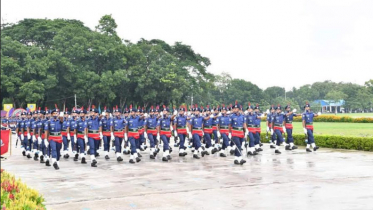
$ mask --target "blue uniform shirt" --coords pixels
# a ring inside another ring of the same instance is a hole
[[[231,118],[227,115],[225,116],[223,115],[219,117],[219,123],[220,127],[229,127],[229,126],[231,123]]]
[[[76,128],[78,132],[79,134],[79,132],[82,133],[86,130],[84,129],[87,128],[87,121],[85,120],[83,121],[82,119],[78,119],[76,123],[77,128],[76,126]]]
[[[51,119],[45,123],[45,125],[44,129],[49,131],[50,132],[61,132],[62,128],[62,124],[63,124],[58,118],[56,119],[52,119],[54,118]]]
[[[145,124],[149,130],[149,128],[151,129],[155,129],[157,126],[157,118],[155,116],[151,116],[145,120]]]
[[[244,115],[233,113],[231,116],[231,124],[232,128],[242,128],[244,123],[245,123],[245,119]]]
[[[66,118],[65,117],[62,125],[62,131],[67,131],[67,130],[70,126],[70,121]]]
[[[74,131],[77,127],[77,123],[75,118],[71,118],[70,121],[70,131]]]
[[[25,124],[25,120],[23,119],[21,119],[17,121],[17,128],[18,126],[20,133],[22,129],[26,129]]]
[[[212,118],[212,126],[215,126],[219,124],[219,117],[215,117],[217,118]],[[215,116],[213,117],[217,116],[217,114],[212,114]]]
[[[303,113],[302,116],[302,120],[305,120],[306,124],[311,124],[313,123],[313,119],[315,115],[312,111],[307,111]]]
[[[171,121],[171,117],[170,116],[166,117],[165,116],[161,118],[158,121],[157,126],[160,126],[160,129],[165,129],[169,130],[170,128]]]
[[[139,128],[139,124],[140,118],[139,116],[130,116],[127,121],[128,121],[128,129],[137,129]]]
[[[273,118],[273,123],[274,121],[275,126],[283,126],[283,123],[285,119],[285,114],[283,113],[276,113]]]
[[[297,115],[294,113],[293,113],[289,115],[285,115],[285,122],[288,123],[292,123],[293,121],[293,117]],[[285,113],[290,113],[288,111]]]
[[[245,117],[245,121],[247,125],[248,126],[249,126],[253,127],[255,124],[256,118],[256,114],[252,113],[248,113]]]
[[[113,127],[113,119],[111,118],[107,118],[105,117],[101,119],[101,122],[103,131],[110,131],[111,127],[112,125]]]
[[[112,121],[112,124],[114,131],[121,131],[127,126],[127,122],[124,118],[120,117],[119,118],[115,117]]]
[[[98,117],[94,118],[96,119],[90,118],[87,122],[87,126],[89,131],[98,131],[101,126],[102,126],[102,124]]]
[[[260,113],[255,113],[254,111],[255,118],[254,125],[256,125],[256,127],[260,127],[261,123],[261,118],[259,118],[263,115]]]
[[[194,116],[196,117],[192,118],[191,123],[193,128],[202,128],[202,125],[204,121],[204,117],[200,116]]]
[[[184,127],[182,128],[186,127],[187,121],[187,117],[183,115],[179,115],[175,117],[175,123],[176,127]]]

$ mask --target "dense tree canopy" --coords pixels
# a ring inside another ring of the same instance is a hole
[[[60,19],[51,20],[45,19],[25,19],[15,24],[1,24],[1,103],[12,103],[17,107],[24,107],[26,103],[34,103],[43,107],[56,103],[60,106],[73,107],[76,93],[78,105],[87,107],[92,104],[104,106],[111,106],[116,104],[122,107],[131,104],[142,106],[147,106],[155,104],[178,105],[182,103],[190,103],[215,106],[219,104],[230,104],[237,100],[245,107],[248,102],[254,104],[259,103],[265,110],[272,104],[289,104],[298,109],[307,101],[312,101],[318,99],[335,100],[344,99],[346,103],[345,107],[350,110],[371,108],[373,100],[373,80],[366,81],[365,86],[348,83],[337,83],[330,81],[318,82],[285,92],[285,88],[274,86],[263,90],[251,82],[240,79],[234,79],[227,72],[216,76],[206,71],[207,67],[211,64],[209,59],[195,52],[191,47],[180,42],[170,45],[159,39],[148,40],[142,39],[136,43],[121,39],[116,32],[117,25],[111,15],[105,15],[98,21],[98,25],[92,30],[79,21]]]

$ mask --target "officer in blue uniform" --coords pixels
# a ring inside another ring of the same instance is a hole
[[[285,126],[284,125],[285,119],[285,115],[282,111],[282,108],[279,104],[276,108],[276,112],[273,117],[272,125],[272,129],[271,132],[276,135],[276,144],[275,153],[280,154],[282,153],[279,151],[279,147],[282,143],[284,140],[282,134],[282,133],[286,132]]]
[[[76,124],[75,134],[77,138],[77,152],[80,153],[81,162],[82,164],[86,164],[85,151],[85,145],[87,140],[88,142],[87,131],[87,126],[88,126],[86,118],[87,111],[86,111],[83,106],[80,110],[77,110],[77,114],[79,114],[79,118],[77,119]],[[78,161],[78,156],[76,155],[75,154],[74,161]]]
[[[71,141],[70,130],[70,123],[71,123],[69,118],[70,112],[66,109],[64,113],[64,119],[61,132],[62,132],[63,144],[63,148],[64,158],[67,159],[69,158],[68,150],[69,146],[69,142]]]
[[[31,134],[32,128],[32,123],[34,120],[32,118],[33,113],[30,110],[27,114],[27,119],[25,121],[25,130],[26,134],[25,143],[27,145],[26,150],[26,154],[27,158],[32,158],[31,154],[31,150],[33,145]]]
[[[125,130],[127,125],[126,118],[125,120],[122,116],[121,118],[121,109],[117,108],[114,110],[113,111],[115,116],[114,117],[112,121],[112,131],[114,139],[115,148],[117,148],[115,150],[118,162],[123,161],[123,158],[121,157],[122,151],[121,152],[122,146],[121,146],[123,141]]]
[[[34,159],[36,161],[38,161],[39,155],[39,146],[36,135],[37,129],[38,114],[38,110],[35,110],[33,113],[30,130],[31,134],[31,136],[33,147]]]
[[[78,159],[79,155],[78,149],[77,138],[75,131],[77,127],[77,123],[76,122],[78,118],[79,112],[74,107],[71,113],[70,124],[69,132],[70,131],[71,146],[73,154],[75,159]]]
[[[267,137],[269,132],[270,136],[270,147],[271,149],[275,149],[276,139],[275,133],[272,130],[272,123],[275,113],[275,109],[273,104],[269,109],[270,111],[267,115]]]
[[[16,133],[18,134],[18,138],[17,141],[20,141],[23,148],[22,147],[22,152],[23,156],[26,156],[26,151],[28,143],[27,137],[25,138],[24,134],[26,129],[25,128],[25,123],[26,119],[25,118],[27,114],[26,112],[22,112],[21,114],[21,118],[17,121],[17,126]],[[26,138],[26,142],[25,140]]]
[[[49,159],[50,159],[51,155],[51,148],[49,144],[48,137],[46,134],[46,132],[48,129],[48,124],[51,118],[51,110],[47,109],[47,106],[46,108],[45,115],[45,119],[43,124],[44,128],[44,138],[43,142],[46,152],[45,158],[46,160],[45,162],[46,166],[51,166]]]
[[[294,145],[294,140],[292,135],[293,127],[292,123],[293,121],[293,117],[297,116],[301,116],[301,114],[296,114],[295,112],[296,110],[291,111],[291,107],[289,103],[286,107],[285,105],[285,125],[287,136],[285,149],[288,150],[293,150],[297,149],[297,146]]]
[[[144,135],[146,135],[150,143],[150,159],[155,159],[158,150],[156,150],[156,144],[158,147],[157,136],[157,132],[158,134],[157,127],[157,123],[158,119],[157,118],[158,113],[157,111],[159,110],[153,108],[153,106],[152,105],[149,111],[149,117],[145,119],[145,131]]]
[[[204,134],[203,131],[203,121],[209,119],[209,117],[204,117],[200,114],[201,110],[201,108],[200,108],[196,105],[194,109],[195,114],[194,117],[191,118],[190,126],[189,131],[190,129],[189,138],[193,138],[193,145],[195,149],[194,151],[193,158],[197,159],[201,159],[200,158],[197,153],[201,153],[202,157],[204,157],[204,155],[209,155],[209,154],[201,145],[201,139]]]
[[[314,130],[313,123],[313,118],[319,116],[321,113],[316,114],[311,111],[310,108],[310,104],[307,103],[304,107],[305,111],[302,115],[302,123],[304,132],[307,137],[307,144],[306,151],[308,152],[312,152],[311,147],[313,148],[313,151],[315,151],[319,149],[319,148],[320,147],[316,146],[313,134],[313,128]]]
[[[63,117],[62,115],[59,119],[58,117],[59,113],[59,109],[57,107],[51,111],[51,113],[53,117],[46,123],[45,130],[45,135],[48,139],[49,141],[49,145],[51,149],[52,164],[55,169],[57,170],[59,169],[59,165],[60,153],[62,146],[62,137],[61,133],[63,121]]]
[[[256,129],[256,133],[254,137],[255,137],[255,150],[258,152],[260,152],[264,150],[260,147],[262,146],[261,139],[261,118],[265,116],[261,113],[260,112],[260,108],[258,104],[256,104],[256,106],[254,108],[254,113],[256,116],[256,120],[255,118],[254,124]]]
[[[220,152],[220,157],[226,157],[227,153],[228,150],[229,152],[229,137],[228,139],[229,133],[229,127],[231,123],[230,118],[230,117],[227,113],[228,108],[224,106],[226,105],[222,105],[222,108],[218,111],[220,112],[221,110],[221,116],[219,116],[219,131],[218,131],[221,135],[223,141],[222,144],[222,149]]]
[[[97,162],[96,158],[98,155],[97,151],[99,148],[99,143],[101,138],[102,140],[102,124],[100,119],[98,115],[99,113],[98,109],[94,108],[90,109],[91,114],[91,118],[87,120],[88,138],[88,142],[90,150],[91,167],[97,167]]]
[[[40,163],[45,163],[44,159],[46,155],[46,148],[43,141],[45,135],[44,132],[44,124],[46,120],[45,120],[44,116],[45,112],[43,110],[39,110],[38,113],[38,118],[36,125],[36,131],[38,142],[39,147]]]
[[[214,147],[218,150],[219,150],[219,139],[221,135],[220,134],[218,129],[219,123],[219,116],[220,109],[218,105],[217,107],[213,107],[212,112],[213,115],[212,120],[213,135],[213,139],[214,141],[212,143]]]
[[[235,157],[234,164],[238,164],[242,165],[247,162],[242,158],[241,151],[242,151],[241,146],[244,141],[244,129],[245,117],[240,112],[240,108],[241,106],[236,102],[234,106],[232,108],[233,113],[230,118],[231,118],[230,130],[229,137],[236,147],[235,152]]]
[[[129,155],[130,153],[131,155],[131,150],[129,146],[128,138],[124,140],[124,145],[123,154]],[[128,108],[127,107],[126,105],[124,112],[123,110],[124,115],[124,119],[128,122],[129,115],[130,113]]]
[[[175,117],[174,122],[174,136],[178,136],[179,140],[180,140],[179,147],[179,156],[183,157],[187,155],[185,144],[185,140],[187,136],[188,130],[189,130],[187,126],[187,116],[185,115],[185,111],[186,111],[185,107],[181,107],[180,106],[178,115]]]
[[[129,109],[129,117],[127,121],[128,124],[127,125],[125,134],[125,138],[126,142],[128,140],[131,146],[130,145],[131,150],[131,154],[129,162],[133,164],[135,161],[136,159],[136,162],[140,162],[141,160],[139,156],[138,155],[136,145],[136,141],[140,141],[139,139],[140,137],[138,127],[139,129],[140,116],[136,115],[137,109],[132,107],[132,104]]]
[[[116,142],[114,134],[112,127],[113,125],[113,118],[110,117],[110,113],[111,113],[110,109],[104,107],[103,116],[101,120],[102,128],[103,141],[105,154],[105,159],[108,160],[110,159],[109,154],[110,149],[110,145],[111,141]],[[121,145],[119,145],[119,150],[121,149]],[[124,128],[122,130],[124,133]]]
[[[171,135],[172,134],[171,125],[171,120],[172,122],[171,116],[168,115],[169,110],[165,105],[163,108],[163,116],[159,119],[157,124],[157,128],[159,135],[158,139],[162,140],[163,144],[163,154],[162,161],[167,161],[172,159],[170,155],[170,148],[169,144]]]
[[[258,154],[256,150],[255,151],[255,146],[256,140],[255,135],[257,131],[256,130],[256,126],[255,122],[257,117],[255,113],[253,111],[253,107],[249,102],[247,109],[247,114],[245,117],[245,122],[244,126],[246,131],[245,134],[245,138],[249,137],[249,148],[247,154],[250,155],[256,155]]]

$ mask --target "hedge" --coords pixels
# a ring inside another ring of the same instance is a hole
[[[360,123],[373,123],[373,118],[366,118],[362,117],[358,118],[354,118],[346,116],[338,116],[326,115],[322,115],[314,118],[314,122],[341,122]],[[302,120],[303,119],[299,116],[300,117],[294,117],[293,121],[296,122],[301,122]]]
[[[359,150],[368,151],[373,151],[373,138],[365,137],[349,137],[341,136],[321,135],[315,135],[315,142],[318,146],[326,148],[347,149]],[[306,145],[305,140],[306,138],[304,134],[293,134],[294,142],[297,145],[301,145],[305,146]],[[268,143],[270,139],[266,139],[266,134],[261,134],[261,142]]]
[[[20,210],[32,209],[45,210],[44,199],[37,191],[28,187],[20,181],[20,179],[16,180],[14,176],[4,171],[4,169],[1,169],[1,210],[9,209]]]

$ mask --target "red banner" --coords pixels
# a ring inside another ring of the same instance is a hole
[[[1,155],[2,155],[8,152],[9,147],[10,133],[11,135],[10,130],[1,130]]]

